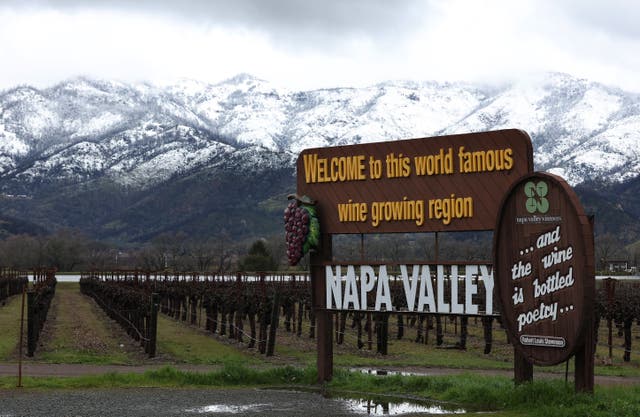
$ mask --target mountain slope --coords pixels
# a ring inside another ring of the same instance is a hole
[[[266,201],[275,195],[284,195],[294,189],[294,163],[298,153],[306,148],[509,128],[522,128],[532,136],[536,169],[560,174],[592,199],[594,208],[605,195],[612,203],[605,213],[611,213],[619,199],[633,199],[631,192],[613,193],[638,179],[640,156],[636,144],[640,134],[640,96],[563,74],[548,74],[516,84],[499,86],[425,82],[388,82],[365,88],[341,88],[291,92],[245,74],[215,85],[185,79],[167,87],[78,78],[41,90],[24,85],[0,93],[0,172],[1,210],[17,219],[28,220],[51,230],[61,226],[75,226],[101,238],[141,241],[168,230],[186,230],[197,235],[227,232],[247,236],[278,231],[280,218]],[[624,218],[625,224],[637,220],[640,214],[631,209],[626,216],[601,216],[611,222]]]

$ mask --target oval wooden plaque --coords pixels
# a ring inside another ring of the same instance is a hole
[[[582,345],[587,316],[593,314],[593,302],[595,287],[593,236],[592,227],[574,191],[562,178],[547,173],[533,173],[524,176],[514,184],[502,202],[494,233],[494,274],[503,322],[512,344],[533,365],[554,365],[567,360]]]

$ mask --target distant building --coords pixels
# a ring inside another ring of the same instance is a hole
[[[632,272],[630,267],[629,266],[629,261],[625,260],[617,260],[613,259],[615,260],[607,260],[607,263],[606,267],[607,271],[612,272]]]

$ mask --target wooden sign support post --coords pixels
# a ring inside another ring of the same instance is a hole
[[[595,333],[595,329],[593,320],[590,320],[584,324],[587,326],[585,333],[585,340],[583,346],[577,349],[575,356],[575,378],[574,383],[576,392],[582,392],[593,393],[594,389],[594,363],[596,344]]]
[[[526,357],[517,350],[514,350],[514,380],[516,384],[519,384],[533,381],[533,364],[528,361]]]
[[[323,234],[321,238],[321,244],[318,252],[310,253],[312,294],[312,307],[314,311],[316,322],[317,358],[318,380],[319,383],[330,381],[333,375],[333,328],[332,313],[326,309],[325,291],[325,283],[326,279],[324,265],[332,260],[332,236],[329,234]]]
[[[584,341],[582,347],[578,348],[575,354],[575,391],[593,393],[594,389],[594,364],[596,345],[595,312],[587,315],[584,325],[585,326]],[[587,245],[587,269],[593,272],[590,280],[595,281],[595,251],[593,239],[591,242],[591,246]],[[588,234],[593,237],[594,223],[594,216],[589,216],[589,229]],[[595,282],[590,295],[594,298],[591,302],[595,304]]]

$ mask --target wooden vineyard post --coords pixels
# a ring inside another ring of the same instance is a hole
[[[24,315],[26,292],[28,284],[24,284],[22,289],[21,306],[20,332],[19,337],[19,361],[18,376],[18,380],[17,387],[20,388],[22,387],[22,370],[23,348],[23,344],[24,322]]]
[[[377,353],[384,355],[388,355],[388,327],[389,313],[377,313],[374,318],[376,329],[377,349]]]
[[[372,349],[373,329],[372,312],[367,312],[366,314],[367,318],[365,328],[366,326],[367,334],[367,346],[369,351],[373,350]]]
[[[243,292],[242,274],[237,273],[235,287],[236,299],[235,303],[237,311],[235,315],[235,337],[238,342],[243,343],[243,334],[244,330],[243,323],[243,317],[242,312],[245,311]]]
[[[269,330],[269,334],[267,346],[266,356],[273,356],[275,347],[276,332],[277,330],[279,318],[279,301],[280,303],[279,293],[276,291],[273,298],[273,304],[271,312],[271,317]]]
[[[310,254],[311,270],[312,298],[312,305],[316,319],[317,337],[317,358],[318,382],[323,383],[331,380],[333,373],[333,330],[332,313],[326,309],[325,301],[325,277],[324,263],[331,261],[332,255],[332,239],[331,235],[322,235],[320,247],[317,252]]]
[[[481,319],[483,326],[483,330],[485,343],[484,354],[490,354],[492,347],[492,327],[493,317],[484,317]]]
[[[267,333],[267,315],[265,311],[261,311],[259,314],[259,325],[258,348],[259,352],[263,355],[266,351]],[[259,284],[261,296],[260,298],[261,300],[260,305],[262,310],[266,309],[266,285],[265,283],[266,275],[263,271],[260,274],[260,284]]]
[[[151,300],[151,305],[150,320],[148,328],[149,332],[147,336],[148,340],[148,347],[147,352],[150,358],[156,357],[157,333],[157,323],[159,300],[159,293],[152,293]]]
[[[36,347],[36,341],[37,323],[36,325],[37,316],[35,310],[35,293],[32,289],[27,292],[27,356],[33,357]]]
[[[249,323],[250,329],[250,338],[248,346],[248,348],[252,348],[255,347],[256,339],[257,335],[256,328],[255,314],[251,312],[248,316]]]
[[[608,278],[603,280],[604,286],[606,291],[607,305],[607,310],[610,312],[613,310],[615,296],[616,280],[612,278]],[[613,333],[612,335],[613,328],[612,317],[611,312],[607,315],[608,339],[608,357],[611,362],[613,355]]]

